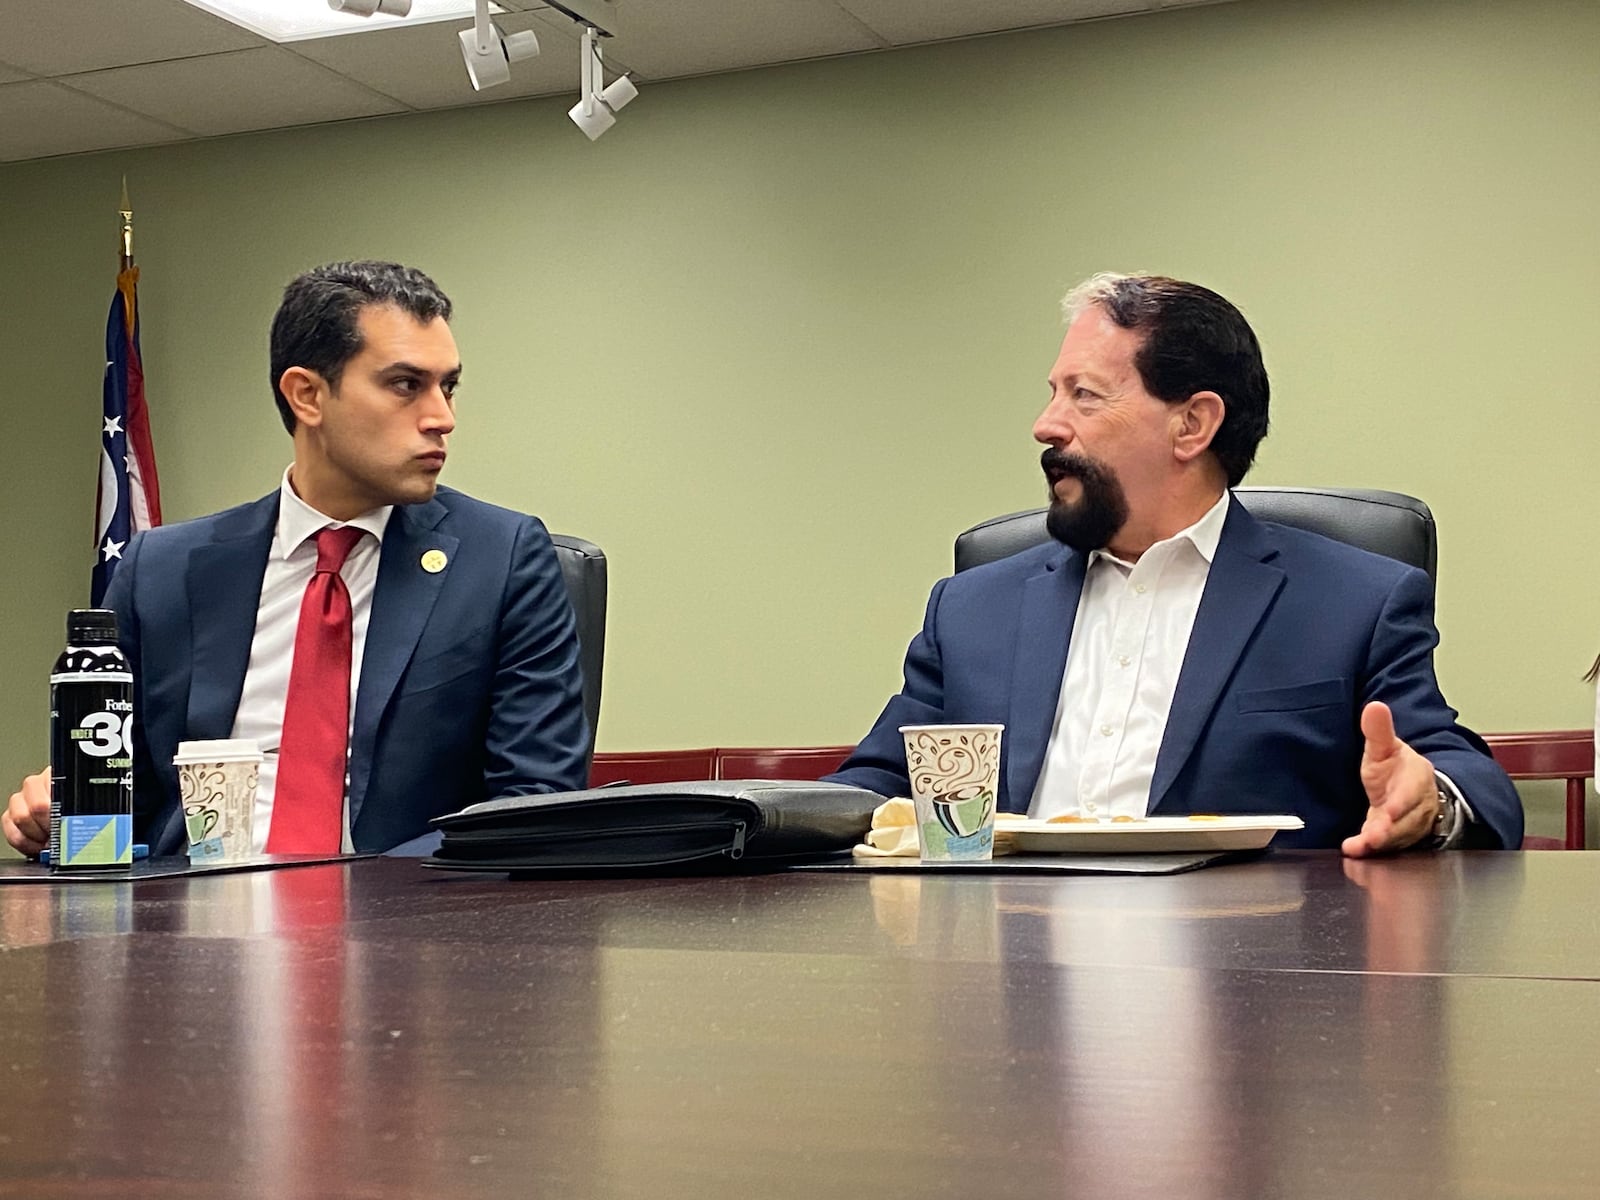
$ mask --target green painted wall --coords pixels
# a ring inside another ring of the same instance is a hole
[[[85,600],[102,325],[114,267],[114,198],[125,171],[136,203],[147,365],[168,519],[197,515],[271,489],[290,453],[266,385],[265,332],[280,286],[300,268],[341,256],[394,256],[428,269],[453,296],[467,371],[448,482],[600,542],[612,559],[612,594],[602,749],[854,741],[898,682],[899,659],[961,527],[1043,499],[1029,430],[1060,335],[1057,299],[1094,269],[1154,269],[1207,282],[1240,304],[1261,334],[1275,382],[1275,426],[1251,482],[1382,486],[1425,496],[1442,525],[1439,673],[1467,720],[1484,730],[1584,726],[1593,695],[1577,678],[1600,644],[1590,490],[1600,373],[1600,7],[1589,0],[1244,0],[1235,4],[648,87],[606,138],[591,146],[564,119],[569,97],[0,167],[0,324],[8,430],[0,552],[6,566],[0,779],[44,761],[45,682],[66,609]]]

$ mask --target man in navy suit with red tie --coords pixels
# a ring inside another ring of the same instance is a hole
[[[1508,778],[1442,698],[1433,671],[1433,590],[1423,571],[1316,535],[1253,519],[1228,491],[1242,480],[1268,427],[1268,380],[1255,335],[1236,307],[1209,289],[1165,277],[1100,275],[1066,297],[1070,325],[1049,380],[1051,396],[1034,429],[1052,499],[1046,523],[1055,541],[938,583],[905,660],[903,688],[834,779],[889,795],[908,795],[901,724],[1003,723],[1000,809],[1045,818],[1115,819],[1162,815],[1285,812],[1303,817],[1304,831],[1278,835],[1275,845],[1338,846],[1351,857],[1422,847],[1518,847],[1523,833],[1521,804]]]
[[[388,850],[426,833],[430,818],[492,796],[584,787],[587,740],[575,624],[552,545],[540,521],[437,486],[455,421],[454,397],[462,368],[450,328],[451,302],[425,274],[395,263],[351,262],[320,267],[291,281],[271,329],[271,376],[277,407],[294,443],[294,458],[277,491],[250,504],[197,520],[150,530],[130,543],[106,596],[135,676],[135,831],[157,855],[183,852],[185,836],[173,756],[179,741],[249,737],[264,750],[254,827],[257,851],[306,854]],[[12,796],[0,826],[13,848],[36,855],[48,840],[49,779],[41,772]]]

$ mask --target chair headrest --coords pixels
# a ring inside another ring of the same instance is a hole
[[[1437,529],[1429,507],[1416,498],[1399,493],[1370,489],[1242,487],[1233,490],[1236,497],[1255,518],[1313,532],[1421,568],[1434,580],[1437,566]],[[989,519],[960,534],[955,543],[955,568],[957,572],[1011,555],[1049,541],[1043,507]]]

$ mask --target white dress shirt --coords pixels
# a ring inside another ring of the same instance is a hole
[[[337,522],[313,509],[295,494],[286,469],[280,488],[280,512],[266,563],[247,671],[231,737],[256,740],[265,758],[260,768],[252,833],[255,853],[264,852],[270,829],[279,751],[302,597],[315,571],[317,556],[315,536],[322,528],[351,524],[372,536],[359,539],[339,573],[349,591],[353,614],[350,712],[352,724],[383,534],[393,506],[378,507],[347,522]],[[343,806],[341,843],[344,852],[353,850],[347,794]]]
[[[1229,498],[1226,492],[1196,523],[1147,549],[1136,563],[1127,563],[1100,549],[1091,553],[1076,614],[1053,731],[1028,815],[1038,820],[1069,813],[1094,818],[1146,816],[1155,765],[1195,619],[1226,516]]]

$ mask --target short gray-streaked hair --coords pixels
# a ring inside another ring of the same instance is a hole
[[[1133,360],[1146,390],[1164,402],[1180,403],[1200,391],[1215,391],[1224,401],[1224,418],[1209,448],[1227,474],[1229,487],[1237,486],[1247,474],[1259,444],[1268,432],[1270,387],[1257,338],[1241,312],[1221,295],[1199,285],[1157,275],[1102,272],[1071,288],[1061,303],[1069,323],[1091,307],[1099,308],[1117,326],[1144,333],[1144,340]]]

